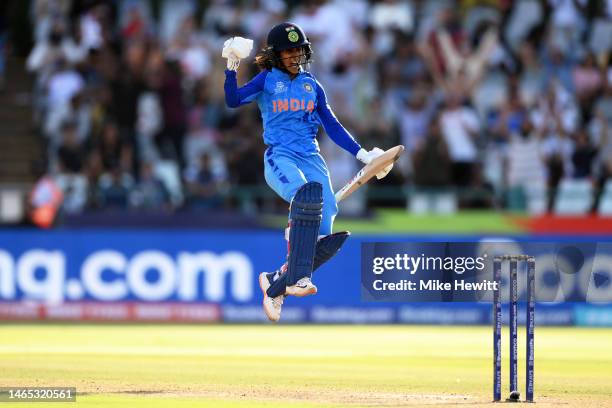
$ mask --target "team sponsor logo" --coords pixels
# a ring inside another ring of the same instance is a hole
[[[217,302],[230,299],[241,302],[250,301],[253,296],[252,280],[254,275],[252,262],[246,254],[236,251],[217,253],[209,251],[190,252],[182,251],[175,255],[153,249],[143,250],[130,255],[111,249],[101,249],[88,255],[80,266],[78,276],[69,275],[69,265],[68,254],[63,251],[31,248],[17,257],[0,249],[0,301],[17,299],[40,300],[57,303],[66,300],[90,299],[104,301],[122,301],[133,299],[144,301],[164,301],[168,300],[189,301],[203,300]]]

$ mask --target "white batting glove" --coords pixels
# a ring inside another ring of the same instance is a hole
[[[375,148],[369,151],[367,151],[363,148],[359,150],[356,156],[356,158],[366,165],[371,163],[376,157],[378,157],[384,153],[385,152],[381,149],[375,146]]]
[[[227,69],[233,71],[237,71],[238,68],[240,63],[240,59],[236,57],[233,53],[230,53],[227,57]]]
[[[381,148],[376,147],[369,151],[369,152],[364,149],[360,149],[356,156],[356,158],[362,162],[367,165],[373,161],[376,158],[383,154],[384,152]],[[393,164],[386,167],[380,172],[375,175],[379,179],[383,178],[389,173],[393,166]]]
[[[227,59],[227,69],[231,70],[236,71],[239,65],[241,59],[248,57],[253,47],[253,40],[248,39],[241,37],[232,37],[224,42],[224,46],[222,52],[222,57]]]

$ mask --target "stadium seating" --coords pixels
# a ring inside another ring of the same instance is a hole
[[[598,207],[598,214],[606,216],[612,216],[612,180],[608,180],[605,184],[600,199]]]
[[[429,192],[417,191],[411,194],[408,204],[408,211],[414,214],[424,214],[428,213],[443,214],[453,214],[457,212],[458,204],[456,195],[451,191],[440,190],[442,191]]]
[[[563,179],[560,183],[557,192],[554,204],[554,213],[561,215],[585,215],[591,210],[593,203],[593,197],[594,189],[590,180],[586,179]]]
[[[533,215],[537,215],[544,214],[547,210],[547,191],[546,186],[542,185],[529,185],[525,187],[525,191],[527,203],[527,210],[529,214]]]

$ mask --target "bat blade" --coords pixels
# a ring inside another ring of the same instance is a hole
[[[392,164],[397,161],[405,149],[403,145],[398,145],[387,150],[383,154],[372,161],[372,162],[365,166],[339,190],[335,194],[336,201],[338,202],[346,198],[366,183],[378,173],[390,164]]]

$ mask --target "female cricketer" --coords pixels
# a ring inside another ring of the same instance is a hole
[[[264,296],[263,303],[264,311],[271,321],[279,321],[284,297],[288,295],[303,296],[317,293],[317,289],[311,280],[312,272],[336,253],[348,236],[348,232],[332,233],[332,225],[338,209],[326,164],[320,153],[316,137],[320,124],[337,145],[349,152],[366,165],[384,152],[380,149],[364,150],[338,121],[328,103],[322,86],[307,69],[311,61],[312,51],[311,44],[302,29],[294,24],[287,22],[274,26],[267,36],[267,46],[256,55],[255,62],[262,71],[242,87],[238,87],[236,76],[240,60],[249,54],[252,41],[239,37],[234,37],[226,41],[222,55],[228,59],[224,87],[226,104],[233,109],[256,100],[262,116],[264,143],[268,146],[264,158],[266,183],[290,205],[289,224],[285,236],[288,241],[287,262],[275,272],[259,274],[259,282]]]

